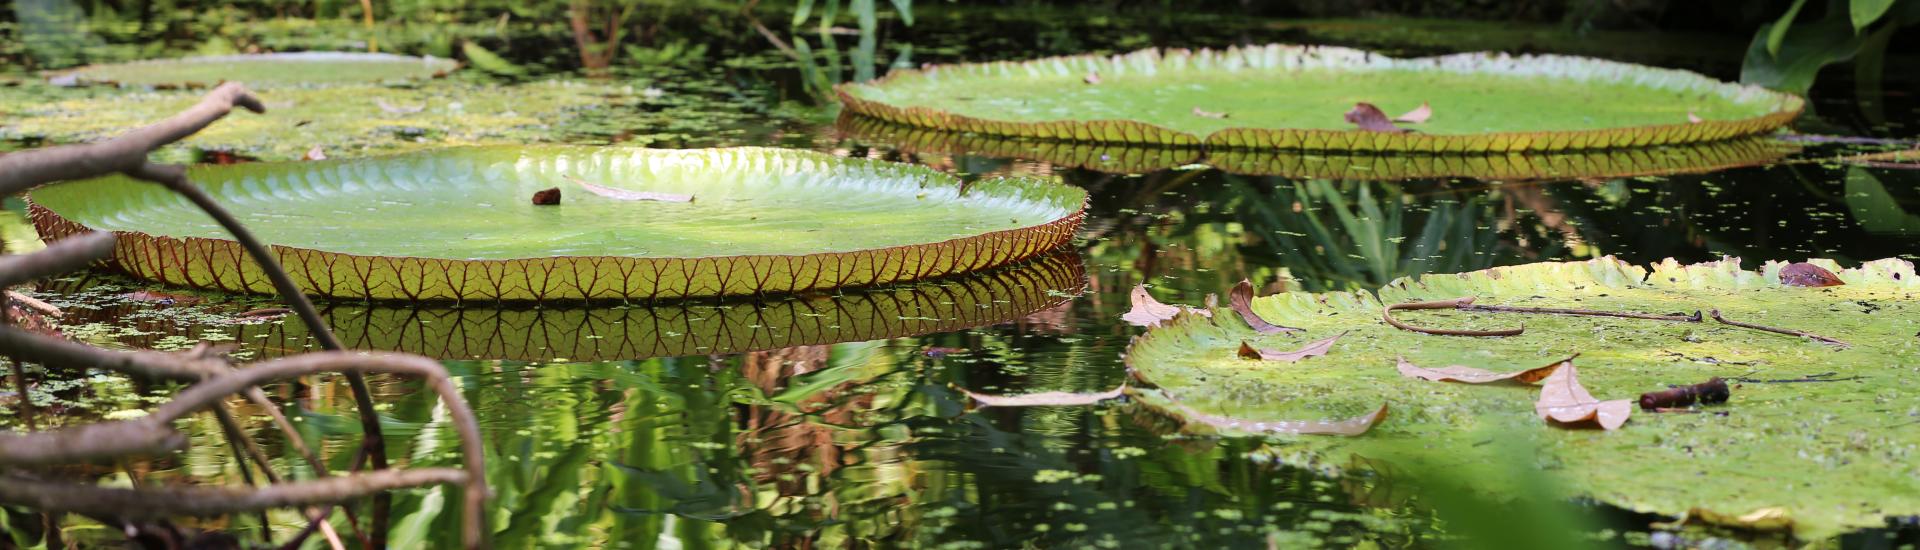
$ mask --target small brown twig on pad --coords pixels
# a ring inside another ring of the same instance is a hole
[[[1399,310],[1458,309],[1472,303],[1474,296],[1436,301],[1400,303],[1387,305],[1383,312],[1383,320],[1390,325],[1400,329],[1428,334],[1454,336],[1512,336],[1522,334],[1525,329],[1524,324],[1514,329],[1478,330],[1454,329],[1432,329],[1413,326],[1401,322],[1393,318],[1392,311]]]
[[[1709,313],[1713,319],[1722,323],[1739,327],[1786,335],[1803,337],[1826,343],[1847,347],[1852,345],[1844,341],[1797,330],[1772,327],[1729,320],[1723,317],[1718,309],[1714,309]]]
[[[1702,322],[1702,316],[1699,310],[1690,315],[1668,314],[1652,314],[1581,309],[1559,308],[1543,308],[1497,305],[1469,305],[1458,306],[1460,310],[1508,313],[1550,314],[1585,316],[1595,316],[1682,322]]]

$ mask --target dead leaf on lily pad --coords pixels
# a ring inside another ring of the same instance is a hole
[[[1353,108],[1344,115],[1345,120],[1358,126],[1360,130],[1399,133],[1407,132],[1408,130],[1397,127],[1378,106],[1368,103],[1356,103]]]
[[[1303,331],[1301,329],[1276,325],[1265,320],[1253,311],[1251,303],[1255,295],[1253,287],[1249,280],[1244,279],[1232,288],[1229,294],[1229,307],[1234,311],[1255,331],[1262,334],[1273,334]]]
[[[1153,298],[1143,285],[1136,285],[1130,295],[1132,309],[1121,316],[1122,320],[1135,326],[1146,327],[1154,327],[1167,320],[1171,319],[1184,310],[1210,317],[1212,313],[1208,310],[1190,308],[1162,303]]]
[[[692,195],[639,191],[612,188],[593,184],[580,179],[568,176],[567,179],[596,195],[617,200],[634,201],[679,202],[677,203],[693,202],[696,198]]]
[[[303,155],[300,160],[305,161],[325,160],[328,158],[325,154],[321,146],[315,145],[306,152]]]
[[[1703,508],[1696,507],[1690,509],[1679,521],[1668,523],[1654,523],[1653,527],[1659,529],[1676,529],[1688,523],[1702,523],[1719,526],[1756,531],[1786,531],[1793,527],[1794,522],[1789,511],[1784,508],[1776,507],[1759,508],[1745,514],[1736,515],[1726,514]]]
[[[1086,84],[1093,85],[1097,85],[1101,83],[1101,78],[1097,72],[1090,72],[1085,75],[1083,80]]]
[[[1322,356],[1326,355],[1336,341],[1347,333],[1344,333],[1309,343],[1301,348],[1293,351],[1283,351],[1268,349],[1255,348],[1250,343],[1243,341],[1238,353],[1241,358],[1251,360],[1256,360],[1290,362],[1297,362],[1311,357]]]
[[[1606,430],[1616,429],[1626,422],[1633,408],[1631,400],[1621,400],[1599,401],[1577,382],[1577,371],[1570,359],[1563,361],[1543,382],[1540,397],[1536,404],[1536,413],[1551,424],[1574,426],[1593,423]]]
[[[1688,123],[1693,124],[1698,124],[1706,121],[1690,110],[1687,114]]]
[[[1787,265],[1781,269],[1778,276],[1782,284],[1787,286],[1810,287],[1820,287],[1839,286],[1847,284],[1833,272],[1817,265],[1805,262],[1798,262]]]
[[[1011,396],[983,394],[963,389],[961,391],[977,402],[986,407],[1072,406],[1088,405],[1121,397],[1127,388],[1124,384],[1114,389],[1105,392],[1079,393],[1053,391]]]
[[[1408,123],[1422,123],[1428,120],[1432,115],[1432,110],[1428,102],[1423,102],[1422,105],[1408,112],[1393,118],[1391,122]]]
[[[1204,110],[1199,107],[1195,107],[1191,110],[1194,115],[1206,118],[1219,119],[1225,119],[1229,117],[1228,113],[1215,112]]]
[[[1400,357],[1397,366],[1400,375],[1432,381],[1450,381],[1471,384],[1484,384],[1507,381],[1523,384],[1533,384],[1545,379],[1555,372],[1563,365],[1570,365],[1571,359],[1564,359],[1545,366],[1519,371],[1502,373],[1471,367],[1456,365],[1432,369],[1418,366]]]

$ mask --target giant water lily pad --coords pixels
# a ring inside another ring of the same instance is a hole
[[[1712,141],[1773,131],[1791,121],[1803,107],[1802,98],[1761,88],[1720,82],[1698,74],[1588,58],[1477,53],[1413,59],[1396,59],[1347,48],[1270,45],[1214,51],[1146,50],[1113,57],[1083,56],[897,71],[876,82],[840,85],[838,92],[849,111],[903,124],[968,132],[1077,141],[1238,148],[1442,153],[1587,150]],[[1396,113],[1430,103],[1434,116],[1404,133],[1359,130],[1342,116],[1362,101]]]
[[[793,347],[894,338],[953,331],[1011,321],[1059,305],[1082,290],[1086,283],[1083,260],[1069,248],[1021,264],[947,279],[848,291],[830,296],[793,296],[717,303],[665,304],[611,308],[523,308],[396,307],[379,305],[342,304],[325,308],[322,314],[333,333],[352,349],[397,351],[444,359],[615,361],[657,357],[738,353]],[[267,356],[307,351],[314,344],[308,329],[297,321],[240,325],[234,341],[260,346]]]
[[[1566,491],[1644,512],[1678,515],[1697,509],[1733,516],[1781,508],[1802,537],[1823,537],[1848,529],[1883,525],[1886,517],[1920,513],[1920,423],[1920,387],[1911,382],[1920,366],[1920,282],[1908,260],[1879,260],[1849,270],[1821,260],[1847,284],[1821,288],[1782,286],[1779,263],[1744,272],[1735,260],[1682,266],[1670,260],[1647,269],[1606,258],[1583,262],[1535,264],[1396,281],[1376,293],[1293,293],[1257,298],[1251,308],[1266,321],[1306,330],[1298,335],[1259,335],[1230,310],[1182,317],[1139,338],[1128,350],[1128,364],[1158,389],[1140,393],[1146,402],[1193,421],[1195,429],[1217,432],[1215,416],[1257,422],[1352,419],[1387,404],[1393,413],[1373,430],[1357,437],[1275,436],[1268,457],[1336,472],[1352,464],[1416,464],[1462,476],[1489,493],[1512,495],[1522,491],[1502,460],[1486,460],[1478,449],[1492,438],[1509,437],[1536,448],[1519,463],[1553,472]],[[1555,428],[1535,415],[1539,386],[1436,382],[1401,375],[1399,359],[1430,369],[1458,365],[1500,372],[1523,371],[1576,355],[1579,382],[1599,400],[1636,399],[1640,394],[1721,377],[1733,382],[1732,400],[1695,414],[1635,412],[1623,427],[1610,431]],[[1446,310],[1395,312],[1396,319],[1416,326],[1449,329],[1506,329],[1524,325],[1522,334],[1502,338],[1441,336],[1396,329],[1382,322],[1383,304],[1477,296],[1476,304],[1657,313],[1709,312],[1698,322]],[[1289,350],[1341,332],[1345,334],[1325,355],[1298,363],[1251,362],[1236,355],[1242,345]],[[1845,346],[1716,322],[1712,310],[1729,320],[1804,331],[1845,341]]]
[[[458,62],[449,59],[374,53],[329,52],[298,52],[187,57],[90,66],[66,72],[63,76],[82,82],[108,83],[131,86],[189,88],[209,87],[225,81],[241,81],[256,89],[285,86],[367,83],[413,80],[442,76],[458,68]]]
[[[855,138],[879,142],[916,154],[967,154],[1030,159],[1058,165],[1112,173],[1138,173],[1204,163],[1230,173],[1305,178],[1372,180],[1466,177],[1503,180],[1538,179],[1610,178],[1709,172],[1774,162],[1799,151],[1797,146],[1770,138],[1750,137],[1704,143],[1596,151],[1506,153],[1470,155],[1415,155],[1337,154],[1290,150],[1256,149],[1226,149],[1210,151],[1136,144],[1077,142],[997,136],[915,127],[854,115],[842,115],[835,126]]]
[[[801,292],[933,278],[1019,262],[1068,243],[1083,217],[1085,191],[1033,178],[995,178],[966,182],[929,168],[799,151],[751,148],[693,150],[557,147],[494,147],[453,149],[343,161],[265,163],[198,167],[189,174],[275,249],[280,261],[309,292],[336,298],[413,300],[619,300]],[[30,214],[43,238],[56,239],[92,228],[121,234],[112,266],[140,277],[175,285],[243,292],[272,293],[268,280],[219,227],[183,200],[154,185],[119,176],[47,186],[32,192]],[[692,196],[691,202],[624,200],[593,192],[634,192]],[[545,188],[559,188],[564,198],[558,206],[534,206],[531,196]]]

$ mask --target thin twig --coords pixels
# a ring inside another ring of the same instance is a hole
[[[95,262],[106,258],[113,252],[116,239],[114,234],[109,232],[90,232],[71,236],[49,244],[44,249],[26,254],[0,256],[0,287],[11,287],[31,281],[82,269]]]
[[[1502,313],[1555,314],[1561,315],[1594,316],[1682,322],[1702,322],[1702,316],[1699,310],[1690,315],[1668,314],[1647,314],[1643,313],[1580,309],[1556,308],[1544,308],[1498,305],[1460,305],[1458,309],[1470,311],[1478,311]]]
[[[1818,341],[1850,348],[1850,343],[1833,338],[1818,335],[1798,330],[1773,327],[1729,320],[1723,317],[1718,309],[1713,309],[1710,314],[1713,319],[1722,323],[1734,326],[1779,334],[1809,338]]]
[[[1387,305],[1383,312],[1383,320],[1390,325],[1400,329],[1428,334],[1454,336],[1512,336],[1522,334],[1525,329],[1524,324],[1517,328],[1511,329],[1481,330],[1451,329],[1433,329],[1418,327],[1406,324],[1394,319],[1392,312],[1398,310],[1456,309],[1472,303],[1474,296],[1436,301],[1402,303]]]
[[[16,474],[0,474],[0,500],[45,510],[134,520],[157,519],[182,516],[209,517],[264,509],[340,503],[395,489],[433,485],[456,485],[472,483],[465,471],[448,468],[422,468],[417,469],[377,471],[242,490],[221,487],[189,486],[125,489],[34,479]]]

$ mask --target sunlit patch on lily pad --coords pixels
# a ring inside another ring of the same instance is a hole
[[[1111,57],[1077,56],[896,71],[877,81],[841,85],[836,90],[849,111],[892,122],[955,131],[1064,141],[1287,150],[1455,153],[1600,150],[1714,141],[1771,132],[1790,122],[1804,106],[1802,98],[1757,87],[1725,83],[1695,73],[1580,57],[1475,53],[1401,60],[1348,48],[1269,45],[1221,50],[1145,50]],[[1414,131],[1392,132],[1360,130],[1342,116],[1360,102],[1396,113],[1428,105],[1433,115]],[[1091,71],[1102,75],[1098,86],[1082,80]]]
[[[1085,191],[1038,178],[990,178],[967,182],[930,168],[798,151],[753,148],[682,150],[557,147],[456,148],[365,159],[202,166],[189,174],[274,248],[280,262],[311,293],[334,298],[421,301],[555,301],[664,299],[805,292],[927,279],[1008,265],[1046,253],[1070,241],[1084,214]],[[271,294],[269,281],[216,224],[161,187],[117,176],[45,187],[32,193],[30,214],[43,238],[55,239],[90,229],[121,234],[111,266],[142,278],[180,286]],[[577,181],[627,191],[692,195],[688,202],[618,200],[584,191]],[[558,206],[536,206],[529,200],[536,190],[572,189]]]
[[[1388,402],[1395,414],[1364,435],[1342,438],[1276,435],[1265,457],[1335,473],[1362,458],[1369,463],[1419,462],[1471,477],[1478,488],[1499,496],[1525,490],[1475,454],[1489,433],[1534,450],[1528,461],[1556,475],[1563,491],[1638,511],[1676,516],[1708,512],[1732,516],[1777,508],[1801,537],[1819,538],[1920,512],[1920,431],[1908,429],[1920,420],[1920,388],[1910,383],[1920,359],[1920,282],[1910,261],[1889,258],[1846,268],[1827,260],[1810,260],[1846,284],[1805,288],[1782,283],[1783,261],[1744,271],[1736,260],[1684,265],[1670,260],[1647,268],[1607,258],[1581,262],[1545,263],[1397,280],[1376,293],[1290,293],[1256,298],[1251,307],[1265,319],[1306,330],[1301,334],[1258,334],[1236,315],[1180,316],[1138,338],[1128,351],[1127,362],[1151,391],[1137,393],[1142,402],[1174,415],[1186,411],[1249,422],[1355,418]],[[1544,390],[1538,385],[1440,383],[1409,374],[1405,365],[1472,366],[1455,374],[1523,373],[1579,353],[1579,385],[1599,399],[1624,399],[1718,376],[1732,386],[1729,401],[1678,411],[1632,411],[1632,419],[1611,430],[1569,430],[1542,421],[1536,409]],[[1397,318],[1427,326],[1480,330],[1526,325],[1523,333],[1499,338],[1444,336],[1395,329],[1381,320],[1385,304],[1440,301],[1473,296],[1475,308],[1396,311]],[[1345,332],[1328,354],[1284,368],[1250,368],[1237,354],[1243,345],[1286,349]],[[1242,433],[1201,417],[1188,424],[1196,432]],[[1641,317],[1607,317],[1591,312],[1627,312]],[[1725,321],[1694,313],[1718,309]],[[1787,329],[1804,335],[1759,330],[1751,326]],[[1807,335],[1844,340],[1843,347]]]
[[[135,87],[178,88],[205,88],[227,81],[240,81],[255,89],[290,86],[392,82],[426,79],[443,76],[459,67],[459,63],[450,59],[376,53],[331,52],[298,52],[187,57],[90,66],[66,72],[56,78],[70,79],[77,83],[101,83]]]

